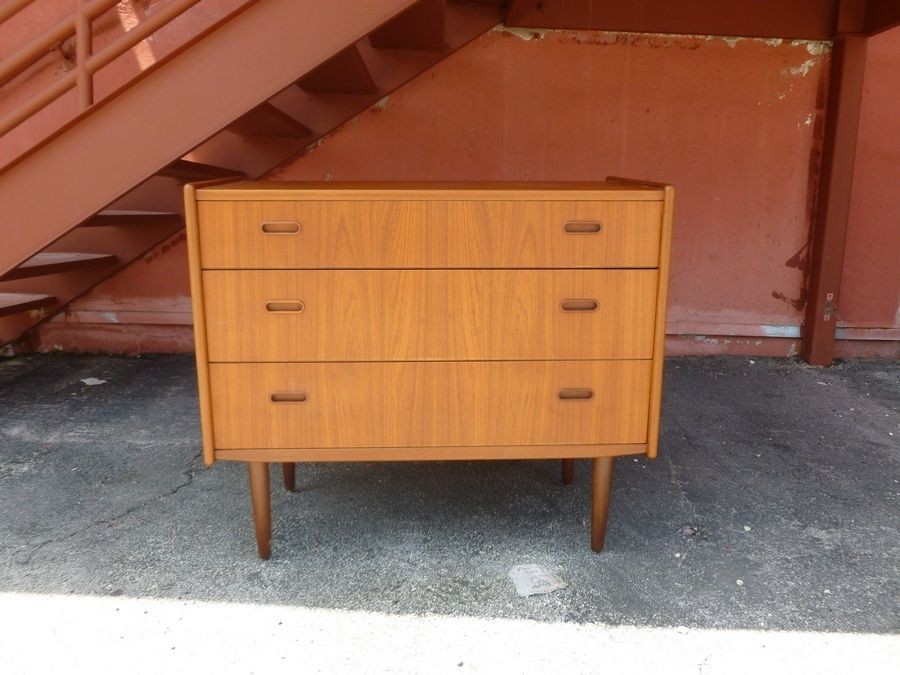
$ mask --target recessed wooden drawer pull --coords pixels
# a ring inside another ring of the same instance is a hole
[[[266,303],[266,310],[270,312],[285,312],[298,313],[304,311],[304,303],[300,301],[270,301]]]
[[[308,396],[307,392],[300,391],[298,392],[276,392],[271,394],[270,398],[273,403],[304,403],[308,401]]]
[[[598,301],[591,299],[571,299],[569,300],[563,300],[560,305],[562,310],[568,312],[586,312],[598,310]]]
[[[560,390],[558,396],[560,400],[591,400],[594,396],[594,390],[587,388],[568,388]]]
[[[262,231],[267,234],[298,234],[301,229],[300,223],[293,221],[267,221],[262,223],[261,228]]]
[[[602,223],[595,221],[570,221],[565,224],[564,229],[567,233],[578,234],[594,234],[602,232]]]

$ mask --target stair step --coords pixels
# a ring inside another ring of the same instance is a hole
[[[57,300],[54,296],[39,294],[13,293],[0,293],[0,317],[11,315],[56,304]]]
[[[109,209],[102,211],[81,224],[80,227],[122,226],[137,226],[163,224],[181,222],[182,218],[179,213],[165,212]]]
[[[311,135],[310,129],[272,104],[265,103],[255,108],[228,125],[228,129],[242,136],[257,137],[288,138],[301,138]]]
[[[401,49],[442,51],[446,48],[445,30],[446,18],[446,0],[421,0],[369,35],[369,41],[373,47],[381,49]]]
[[[3,276],[3,281],[46,275],[96,265],[109,263],[117,260],[115,255],[105,254],[66,252],[42,252],[33,256]]]
[[[340,52],[311,71],[299,80],[297,84],[303,91],[313,94],[373,94],[377,91],[377,87],[361,53],[355,44]]]
[[[157,175],[188,181],[196,180],[232,177],[236,179],[246,178],[243,172],[232,169],[187,160],[179,159],[161,170]]]

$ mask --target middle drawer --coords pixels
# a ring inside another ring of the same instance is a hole
[[[470,360],[651,358],[658,271],[654,270],[524,270],[242,271],[203,271],[203,285],[210,362]]]

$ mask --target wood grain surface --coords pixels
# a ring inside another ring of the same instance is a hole
[[[255,200],[287,201],[310,200],[359,200],[363,201],[431,199],[445,201],[519,200],[523,199],[546,200],[584,200],[663,201],[662,185],[623,183],[619,178],[614,181],[579,182],[465,182],[421,182],[399,181],[378,182],[250,181],[226,181],[197,191],[197,201],[218,200],[250,201]]]
[[[209,364],[216,448],[347,448],[360,447],[621,444],[646,443],[651,360],[623,361],[425,362]],[[560,390],[577,388],[593,392],[590,399],[560,399]],[[295,402],[273,402],[272,394],[304,394]]]
[[[658,263],[662,203],[654,201],[462,201],[387,200],[381,201],[275,201],[199,202],[201,264],[206,269],[449,268],[583,268],[616,267],[655,268]],[[599,231],[579,231],[569,223],[600,224]]]
[[[203,271],[209,359],[214,362],[257,361],[345,361],[651,358],[653,350],[657,272],[653,270],[537,270],[211,271]]]
[[[644,455],[647,451],[646,443],[636,444],[601,444],[478,446],[377,447],[331,448],[258,448],[220,449],[216,451],[216,459],[229,461],[270,462],[420,461],[475,460],[506,460],[529,459],[542,460],[572,458],[616,457],[630,455]]]

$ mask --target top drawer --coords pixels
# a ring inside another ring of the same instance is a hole
[[[662,203],[647,201],[453,201],[384,200],[380,201],[202,201],[197,204],[200,235],[201,266],[206,269],[427,268],[586,268],[621,267],[652,268],[658,266]]]

